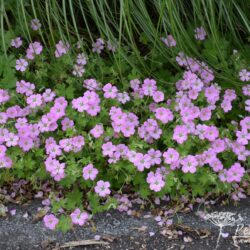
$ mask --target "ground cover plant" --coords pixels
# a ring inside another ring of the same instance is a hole
[[[46,46],[49,41],[44,39],[43,25],[38,18],[29,19],[28,27],[30,35],[30,42],[11,31],[4,33],[4,42],[1,48],[3,58],[2,63],[0,99],[1,104],[0,117],[0,182],[2,186],[21,180],[18,184],[28,183],[38,192],[35,197],[42,198],[45,209],[43,213],[45,226],[51,229],[67,230],[74,224],[82,226],[90,219],[92,214],[112,208],[117,208],[121,211],[131,212],[132,204],[128,194],[137,194],[144,199],[159,201],[188,201],[188,203],[225,194],[237,201],[245,197],[249,186],[250,94],[250,71],[246,53],[222,39],[223,55],[226,59],[230,80],[217,72],[223,65],[217,51],[213,49],[213,34],[209,33],[201,23],[190,31],[194,42],[202,56],[197,58],[181,50],[174,34],[162,34],[157,37],[157,42],[167,51],[168,59],[153,47],[153,57],[144,57],[144,64],[150,64],[152,73],[145,73],[136,52],[129,47],[120,48],[120,42],[106,37],[96,37],[91,43],[72,35],[70,40],[57,38],[53,46]],[[141,36],[143,43],[150,43],[149,38]],[[207,58],[210,65],[200,59]]]

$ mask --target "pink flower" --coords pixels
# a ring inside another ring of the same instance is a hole
[[[164,93],[161,91],[157,91],[153,93],[153,100],[157,103],[164,101]]]
[[[188,132],[186,126],[182,125],[177,125],[174,130],[173,139],[173,140],[177,141],[177,143],[181,144],[187,140],[188,136]]]
[[[13,133],[9,133],[6,137],[5,139],[6,145],[7,147],[16,146],[18,143],[19,137]]]
[[[165,152],[163,153],[164,161],[165,163],[170,164],[171,164],[179,160],[179,154],[175,149],[171,148],[170,148]]]
[[[65,131],[68,129],[75,127],[74,126],[74,121],[69,119],[70,118],[66,117],[61,121],[62,126],[62,130]]]
[[[95,191],[100,197],[104,197],[110,194],[111,192],[109,188],[110,188],[110,183],[106,181],[106,182],[102,180],[99,180],[96,185],[95,187]]]
[[[237,163],[233,164],[230,168],[230,169],[227,170],[227,182],[240,182],[243,176],[244,176],[245,170],[239,163]]]
[[[223,165],[221,161],[218,159],[216,158],[212,160],[209,164],[215,172],[218,172],[222,170],[223,169]]]
[[[9,94],[7,90],[0,89],[0,104],[6,103],[6,102],[10,100],[10,98]]]
[[[250,96],[250,84],[247,85],[242,87],[242,91],[245,96]]]
[[[65,171],[64,173],[65,167],[65,163],[61,163],[57,160],[53,159],[50,157],[48,158],[47,158],[45,162],[45,166],[47,171],[50,172],[51,176],[53,177],[55,181],[59,181],[65,177]]]
[[[246,81],[250,81],[250,71],[249,71],[246,69],[242,69],[239,73],[240,80],[244,82]]]
[[[59,141],[59,144],[62,149],[66,152],[70,152],[73,148],[72,141],[72,139],[63,139]]]
[[[89,179],[93,181],[96,177],[98,173],[98,170],[95,168],[94,168],[93,164],[88,164],[88,165],[84,167],[82,173],[83,173],[83,177],[86,181],[87,180]]]
[[[87,63],[87,56],[83,53],[77,55],[77,60],[76,60],[78,65],[86,65]]]
[[[214,141],[219,135],[219,132],[217,127],[213,126],[208,126],[206,130],[205,137],[206,139],[210,141]]]
[[[6,113],[2,112],[0,112],[0,124],[5,124],[7,122],[8,116],[7,117]]]
[[[18,144],[23,151],[26,152],[33,148],[34,144],[32,139],[29,137],[22,137],[24,138],[20,138]]]
[[[94,125],[96,126],[90,130],[90,134],[95,138],[99,138],[104,132],[103,125],[101,124],[96,124],[98,125]]]
[[[95,43],[92,43],[92,51],[96,53],[100,54],[104,48],[104,42],[102,38],[97,38]]]
[[[172,35],[168,35],[167,38],[162,37],[161,39],[167,47],[175,47],[176,46],[176,42]]]
[[[183,52],[179,52],[177,57],[176,58],[177,63],[181,66],[186,66],[187,64],[187,57]]]
[[[206,32],[203,27],[198,27],[194,30],[195,32],[195,38],[198,40],[205,40],[206,34]]]
[[[220,91],[217,86],[213,85],[210,85],[212,86],[206,88],[205,91],[205,97],[207,98],[207,102],[211,104],[214,104],[219,100],[220,96],[219,97]]]
[[[149,119],[143,123],[138,129],[138,133],[140,137],[144,139],[145,141],[149,143],[153,143],[154,140],[158,140],[160,137],[162,133],[162,131],[159,127],[157,121],[153,119]]]
[[[16,92],[22,94],[26,94],[24,95],[29,96],[33,94],[33,90],[35,89],[35,85],[29,82],[26,82],[23,80],[19,81],[17,81],[16,84]]]
[[[198,166],[198,162],[194,156],[190,155],[186,157],[181,160],[182,167],[182,171],[185,173],[189,172],[191,173],[195,173],[196,171],[196,167]]]
[[[159,165],[157,164],[161,164],[161,159],[162,153],[158,150],[150,149],[149,151],[148,149],[147,155],[149,156],[150,162],[152,166],[156,164]]]
[[[30,96],[27,98],[27,104],[32,108],[40,107],[42,104],[42,96],[39,94],[34,94]]]
[[[236,131],[237,141],[238,143],[244,145],[248,145],[248,141],[250,140],[250,133],[249,133],[245,130],[241,131]]]
[[[124,93],[118,93],[117,98],[118,101],[123,104],[128,103],[126,102],[130,101],[130,97],[127,92],[122,92]]]
[[[216,140],[212,142],[212,148],[216,153],[220,153],[224,151],[225,151],[226,147],[225,141],[222,139],[216,139]]]
[[[249,99],[245,101],[245,110],[249,112],[250,112],[250,99]]]
[[[240,124],[242,128],[242,130],[246,130],[250,129],[250,116],[248,116],[246,117],[240,121]]]
[[[132,79],[134,80],[130,80],[130,87],[135,91],[137,91],[140,87],[140,80],[138,79]]]
[[[7,157],[9,156],[3,156],[5,157],[0,157],[0,169],[3,168],[11,168],[11,167],[13,163],[11,159],[12,158]]]
[[[108,142],[102,145],[102,152],[103,156],[109,156],[111,157],[116,149],[116,147],[111,143],[113,142]]]
[[[126,124],[121,125],[121,132],[123,133],[124,137],[128,137],[132,136],[135,132],[135,127],[128,123],[124,123]]]
[[[117,97],[118,89],[110,83],[109,83],[105,85],[104,85],[103,89],[104,93],[104,97],[107,98],[113,99]]]
[[[149,188],[154,191],[157,192],[158,192],[165,186],[165,182],[163,181],[162,176],[161,174],[154,174],[153,172],[149,172],[147,177],[147,181],[150,185]]]
[[[72,74],[77,77],[82,77],[85,71],[85,68],[81,65],[75,64],[74,66],[73,64],[73,69]]]
[[[45,102],[49,102],[53,101],[54,97],[55,97],[55,93],[50,89],[46,89],[44,93],[42,95],[43,99]]]
[[[40,20],[36,19],[32,19],[30,24],[31,28],[31,29],[35,31],[40,29],[41,27],[41,25]]]
[[[11,211],[10,209],[10,214],[13,216],[17,215],[16,214],[16,209],[12,209]]]
[[[163,107],[159,107],[161,108],[158,108],[154,111],[155,113],[156,118],[162,122],[164,124],[168,123],[168,122],[173,120],[174,118],[173,113],[168,109]]]
[[[153,96],[154,92],[157,91],[156,81],[153,79],[151,79],[147,78],[146,80],[145,78],[142,86],[142,88],[144,95],[149,96]]]
[[[87,212],[81,212],[79,208],[76,208],[78,209],[74,209],[76,210],[70,214],[71,219],[73,224],[79,225],[82,226],[86,223],[89,218],[89,216]]]
[[[16,60],[16,67],[15,65],[16,70],[23,72],[25,71],[28,65],[28,62],[24,59],[21,58],[21,59]]]
[[[209,108],[202,108],[200,111],[200,116],[199,116],[201,121],[207,121],[211,119],[211,109]]]
[[[67,53],[70,47],[69,43],[65,43],[61,41],[60,41],[56,44],[55,57],[57,57],[58,58],[62,56]]]
[[[224,111],[225,113],[229,112],[232,108],[231,101],[227,100],[223,100],[222,104],[221,102],[221,107]]]
[[[141,153],[136,153],[135,158],[133,161],[134,165],[137,167],[138,171],[142,172],[145,168],[148,169],[150,168],[152,163],[151,161],[151,157],[149,155],[145,155]]]
[[[50,229],[51,230],[55,230],[56,227],[59,222],[59,220],[52,214],[47,214],[49,215],[45,215],[43,219],[43,221],[46,227]]]
[[[0,145],[0,158],[3,158],[4,157],[7,150],[5,146],[4,145]]]
[[[16,38],[11,40],[11,46],[17,48],[21,47],[22,43],[22,41],[21,37],[16,37]]]
[[[71,139],[71,141],[74,153],[75,152],[79,152],[85,144],[85,142],[84,137],[79,135],[80,136],[76,136]]]
[[[93,91],[98,90],[100,89],[100,83],[95,80],[97,79],[85,79],[84,82],[83,87],[84,87],[90,90],[95,90]]]
[[[40,42],[33,42],[35,43],[30,43],[28,49],[26,51],[26,57],[31,60],[32,60],[36,57],[34,56],[37,55],[41,54],[42,50],[43,50],[43,48]]]
[[[236,99],[237,97],[236,92],[235,94],[235,90],[229,89],[228,88],[225,92],[224,96],[224,100],[227,100],[231,102],[232,101]]]

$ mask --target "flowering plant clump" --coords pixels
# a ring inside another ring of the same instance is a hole
[[[176,82],[175,89],[158,84],[156,80],[150,77],[141,79],[134,74],[128,75],[127,84],[120,84],[116,81],[102,81],[91,76],[91,60],[103,52],[105,43],[103,39],[97,39],[93,46],[94,55],[80,51],[74,60],[68,60],[72,57],[69,43],[60,41],[55,46],[53,59],[47,58],[50,64],[46,65],[42,43],[36,41],[29,44],[24,58],[17,59],[16,66],[18,79],[14,90],[0,89],[0,143],[0,181],[6,182],[16,179],[26,179],[35,185],[40,181],[48,180],[57,186],[59,190],[51,190],[49,200],[46,204],[51,205],[50,212],[44,218],[45,225],[52,230],[56,228],[63,230],[68,229],[72,224],[83,225],[91,218],[90,214],[117,206],[120,211],[126,211],[132,205],[126,196],[117,196],[115,191],[121,191],[126,187],[144,197],[165,197],[166,193],[173,199],[177,199],[181,196],[192,197],[201,197],[208,193],[220,194],[232,191],[236,185],[250,180],[247,171],[249,161],[250,119],[249,112],[250,85],[246,83],[240,92],[230,89],[223,89],[217,84],[213,70],[204,63],[181,52],[176,57],[176,61],[183,69],[183,73]],[[207,35],[203,27],[195,29],[195,37],[203,41]],[[170,35],[162,41],[169,47],[176,47],[176,41]],[[239,74],[241,81],[249,81],[249,71],[243,69]],[[15,48],[22,46],[20,37],[12,40],[11,45]],[[34,30],[41,28],[38,21],[33,20],[32,25]],[[107,48],[114,53],[116,49],[108,43]]]

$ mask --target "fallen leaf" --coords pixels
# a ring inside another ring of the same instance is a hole
[[[89,239],[91,240],[86,240],[74,241],[68,242],[56,248],[53,249],[56,250],[64,248],[68,248],[81,246],[96,245],[108,245],[109,243],[104,241]]]
[[[115,237],[111,235],[102,235],[101,238],[106,241],[111,242],[113,242],[114,241],[116,237]]]
[[[42,209],[38,211],[33,217],[32,221],[35,222],[39,221],[45,216],[47,212],[46,209]]]
[[[139,228],[134,227],[136,228],[129,228],[133,230],[138,230],[140,232],[145,232],[146,231],[148,227],[147,226],[143,226]]]
[[[7,215],[8,209],[5,205],[1,204],[0,205],[0,217],[6,217]]]
[[[191,228],[191,227],[184,224],[175,224],[174,226],[178,229],[182,230],[184,232],[193,236],[194,237],[204,238],[208,237],[211,233],[206,229],[197,229]]]

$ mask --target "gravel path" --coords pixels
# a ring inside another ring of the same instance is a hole
[[[176,240],[170,240],[168,235],[162,235],[163,228],[159,227],[153,217],[143,216],[148,214],[146,210],[140,218],[128,216],[126,213],[121,213],[117,211],[112,211],[96,215],[93,219],[93,223],[86,227],[76,227],[72,230],[64,234],[60,232],[54,232],[46,229],[41,221],[33,222],[32,218],[36,213],[38,207],[42,205],[37,201],[33,201],[29,206],[17,206],[9,205],[9,209],[16,208],[16,216],[8,216],[5,218],[0,218],[0,250],[14,250],[59,249],[65,242],[93,239],[97,235],[101,235],[101,241],[105,241],[106,245],[96,245],[76,247],[70,249],[115,249],[113,250],[140,249],[164,250],[171,249],[187,249],[198,250],[215,249],[218,232],[218,228],[209,222],[205,221],[198,217],[193,212],[188,214],[179,214],[174,221],[187,226],[195,230],[207,230],[211,234],[205,238],[195,237],[191,234],[192,242],[189,237],[184,240],[182,236]],[[232,205],[221,207],[216,206],[212,209],[215,211],[226,211],[238,213],[243,217],[245,226],[250,226],[250,197],[241,202],[237,207]],[[227,228],[224,230],[230,234],[227,238],[221,238],[218,250],[230,249],[238,249],[233,245],[232,236],[237,228]],[[240,245],[242,249],[250,249],[250,244],[245,243]],[[28,212],[28,218],[22,217]],[[150,237],[150,232],[156,233]]]

